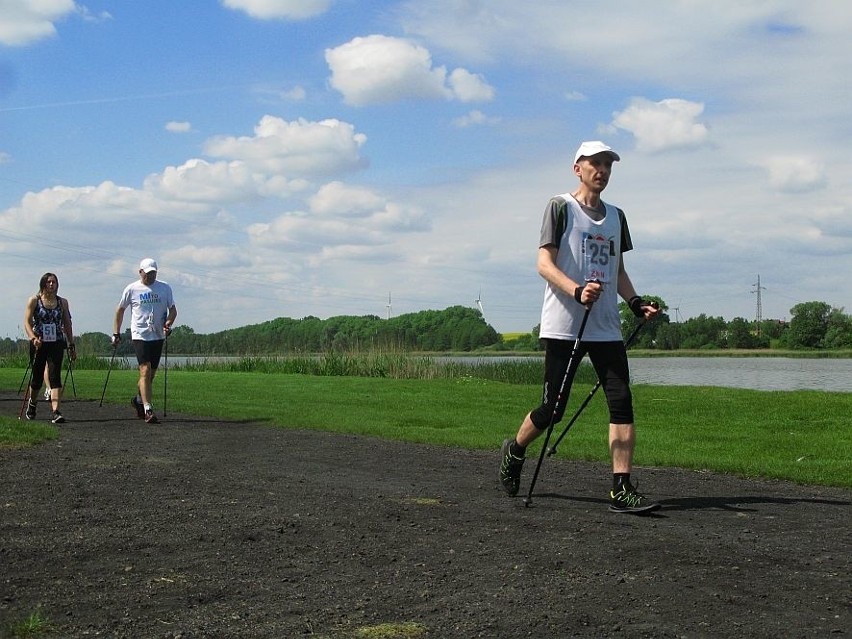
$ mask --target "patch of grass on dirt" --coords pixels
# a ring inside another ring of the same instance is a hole
[[[53,624],[37,609],[25,619],[9,624],[8,631],[10,637],[16,639],[33,639],[52,632],[54,628]]]
[[[0,416],[0,447],[14,447],[29,446],[58,437],[58,429],[47,422],[21,420],[12,417]]]
[[[430,635],[427,626],[414,622],[388,622],[380,624],[336,631],[332,635],[316,634],[311,630],[310,634],[318,639],[425,639]]]
[[[360,639],[415,639],[427,636],[427,629],[424,625],[412,622],[405,622],[403,623],[387,623],[361,628],[355,631],[354,636]]]

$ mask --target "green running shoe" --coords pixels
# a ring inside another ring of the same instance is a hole
[[[612,512],[636,514],[646,514],[654,511],[662,507],[659,503],[651,501],[643,495],[637,492],[636,488],[627,483],[617,492],[611,490],[610,495],[611,502],[609,508]]]

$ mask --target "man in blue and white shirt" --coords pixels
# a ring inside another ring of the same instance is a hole
[[[157,423],[158,419],[153,412],[152,397],[152,382],[158,368],[165,340],[170,332],[177,315],[172,289],[167,283],[157,280],[158,267],[156,261],[150,258],[146,258],[141,261],[139,268],[139,280],[128,285],[123,292],[115,314],[112,344],[115,348],[121,340],[121,328],[126,310],[129,306],[131,310],[130,333],[139,368],[138,395],[131,399],[131,404],[137,412],[138,417],[149,423]]]

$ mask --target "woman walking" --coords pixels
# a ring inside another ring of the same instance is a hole
[[[45,273],[41,278],[39,284],[39,292],[28,300],[25,313],[24,324],[30,343],[30,359],[32,363],[29,399],[26,410],[27,419],[35,419],[37,408],[36,399],[41,388],[46,368],[50,391],[49,399],[52,411],[51,422],[55,424],[63,423],[65,420],[60,411],[62,388],[61,368],[65,349],[69,350],[69,357],[72,362],[76,360],[76,354],[70,309],[67,300],[58,296],[59,281],[54,273]]]

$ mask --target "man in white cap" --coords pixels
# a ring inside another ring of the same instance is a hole
[[[131,337],[139,368],[138,394],[131,399],[131,403],[140,419],[144,419],[146,423],[157,423],[158,419],[153,411],[152,398],[152,382],[160,362],[164,343],[170,332],[177,315],[172,289],[167,283],[157,280],[157,262],[150,258],[144,258],[139,265],[139,280],[128,285],[124,290],[115,313],[112,343],[115,348],[121,342],[121,328],[126,308],[131,307]]]
[[[624,266],[622,254],[633,247],[624,213],[619,209],[601,200],[601,194],[608,184],[614,162],[621,160],[619,154],[601,141],[588,141],[581,144],[575,155],[573,169],[580,182],[574,191],[552,197],[545,211],[540,238],[537,262],[538,272],[546,282],[539,334],[545,349],[545,378],[542,403],[526,415],[514,439],[506,439],[502,445],[499,481],[509,496],[517,495],[527,447],[543,432],[562,419],[574,373],[585,354],[589,355],[606,396],[610,419],[609,442],[613,473],[612,489],[609,495],[610,511],[639,514],[655,510],[660,506],[637,492],[630,479],[635,441],[634,421],[627,355],[621,332],[618,297],[623,298],[637,317],[651,319],[659,310],[638,296]],[[563,394],[558,398],[563,380],[567,381]]]

